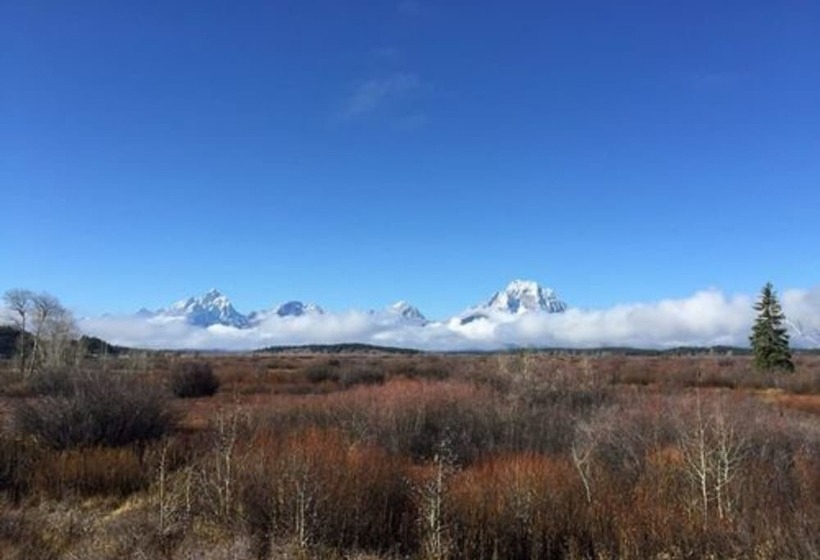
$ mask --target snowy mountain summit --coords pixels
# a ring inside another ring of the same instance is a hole
[[[384,325],[392,325],[397,326],[402,325],[409,326],[413,325],[418,326],[425,326],[429,322],[420,310],[408,302],[403,300],[396,302],[381,309],[368,311],[369,315]]]
[[[296,317],[306,315],[320,315],[324,314],[324,310],[320,306],[310,303],[306,304],[300,301],[288,301],[278,306],[275,311],[275,314],[280,317]]]
[[[542,287],[536,281],[514,280],[502,291],[496,292],[492,297],[483,307],[490,310],[516,314],[532,311],[539,311],[551,313],[560,313],[567,309],[566,304],[558,299],[556,293],[551,289]]]
[[[466,325],[480,319],[489,320],[493,318],[506,321],[508,318],[531,312],[540,313],[561,313],[567,309],[567,305],[557,297],[556,293],[551,289],[542,287],[536,281],[522,280],[512,280],[504,290],[497,292],[485,303],[467,310],[459,319],[460,325]]]
[[[248,326],[248,319],[234,308],[229,299],[216,289],[212,289],[200,296],[188,298],[174,303],[170,308],[157,312],[154,316],[163,317],[182,317],[190,324],[205,327],[218,324],[240,328]]]
[[[386,308],[387,314],[400,318],[403,322],[418,324],[422,325],[427,323],[427,319],[418,308],[405,301],[399,301]]]

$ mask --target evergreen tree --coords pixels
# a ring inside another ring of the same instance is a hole
[[[757,368],[763,370],[772,370],[777,369],[787,372],[793,372],[795,368],[793,364],[789,347],[789,337],[786,328],[781,325],[785,318],[775,292],[770,282],[763,287],[758,302],[753,306],[758,314],[753,327],[750,339],[754,357],[754,363]]]

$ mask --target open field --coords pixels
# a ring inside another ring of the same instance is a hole
[[[351,353],[293,353],[198,356],[133,354],[89,360],[70,368],[23,376],[10,360],[0,362],[0,415],[0,559],[119,559],[410,558],[414,559],[819,558],[820,544],[820,356],[798,355],[794,375],[754,373],[747,356],[580,356],[521,353],[462,355]]]

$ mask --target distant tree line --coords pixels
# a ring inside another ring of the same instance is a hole
[[[421,350],[406,348],[383,346],[360,343],[341,343],[337,344],[318,344],[274,346],[263,348],[256,351],[260,353],[283,353],[294,352],[317,353],[347,353],[364,352],[381,353],[404,354],[421,354]]]

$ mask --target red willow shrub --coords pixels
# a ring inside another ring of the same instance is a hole
[[[346,391],[322,395],[312,395],[279,400],[264,411],[265,423],[272,431],[282,434],[313,428],[335,428],[347,434],[352,440],[381,446],[389,452],[421,461],[432,459],[436,448],[444,439],[449,441],[459,462],[469,462],[496,448],[502,440],[506,424],[502,416],[508,405],[491,391],[467,382],[394,379],[382,385],[359,386]]]
[[[415,546],[414,512],[407,481],[405,461],[374,447],[352,444],[349,439],[337,431],[312,430],[280,437],[266,433],[258,433],[250,443],[248,453],[243,463],[249,465],[242,477],[242,508],[247,529],[256,542],[255,548],[259,557],[264,558],[272,540],[291,542],[301,548],[318,547],[380,551],[407,551]]]
[[[42,456],[35,467],[33,484],[36,489],[53,498],[61,498],[69,496],[115,496],[124,497],[136,491],[146,488],[150,482],[151,474],[140,461],[138,454],[131,448],[114,448],[98,447],[94,448],[54,451]]]
[[[570,550],[587,551],[594,547],[587,529],[584,492],[574,468],[568,460],[531,454],[512,454],[493,457],[456,475],[453,479],[448,494],[448,522],[454,549],[465,559],[498,557],[510,559],[549,558],[565,557]]]

